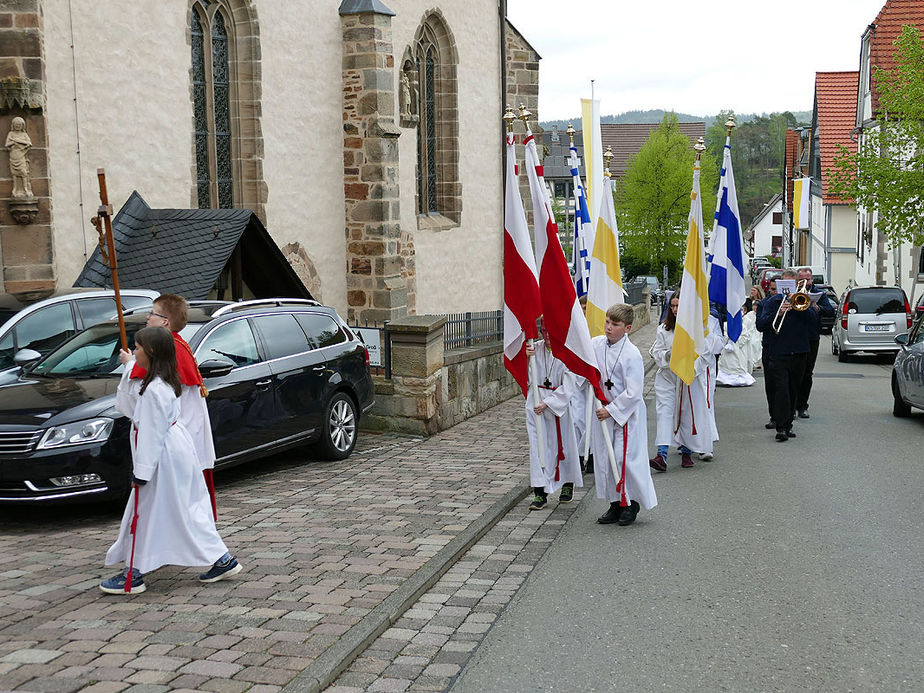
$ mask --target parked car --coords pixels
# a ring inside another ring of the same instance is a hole
[[[924,313],[924,293],[922,293],[915,305],[915,310],[916,314],[920,314]]]
[[[368,351],[335,311],[311,301],[277,301],[278,305],[256,302],[190,309],[188,326],[182,331],[198,361],[209,395],[207,401],[219,468],[266,456],[287,448],[313,443],[324,458],[343,459],[350,455],[356,443],[358,420],[374,403]],[[122,367],[118,359],[120,344],[117,321],[108,321],[85,330],[25,370],[14,383],[0,387],[0,502],[47,501],[81,498],[120,497],[128,492],[132,459],[128,443],[130,421],[114,410],[115,394]],[[145,314],[126,317],[129,340],[145,323]]]
[[[832,353],[838,356],[839,362],[844,362],[852,354],[859,351],[896,353],[898,348],[894,338],[907,332],[913,323],[911,307],[903,290],[895,286],[868,286],[849,289],[841,299],[832,333]]]
[[[758,281],[761,288],[766,296],[769,286],[769,282],[774,279],[779,279],[782,275],[782,270],[777,268],[769,267],[761,269],[758,275]]]
[[[633,281],[646,283],[650,289],[650,301],[652,305],[658,304],[663,296],[663,292],[659,280],[654,276],[638,276]]]
[[[917,314],[914,324],[907,335],[899,335],[894,338],[900,349],[893,364],[891,383],[893,398],[893,416],[904,417],[910,415],[912,407],[924,409],[924,311]]]
[[[832,306],[835,307],[838,305],[838,295],[832,286],[824,284],[815,284],[813,288],[817,291],[824,291]],[[820,316],[821,332],[825,334],[831,334],[836,318],[836,310],[834,314],[829,316],[823,314]]]
[[[45,355],[77,333],[96,323],[113,318],[117,313],[113,290],[71,288],[54,292],[47,298],[33,302],[25,301],[11,294],[0,294],[0,374],[18,369],[13,357],[17,352],[27,348]],[[120,292],[123,309],[128,310],[151,305],[160,292],[144,289],[124,289]]]
[[[759,256],[751,260],[750,271],[752,282],[756,283],[760,270],[767,268],[772,266],[770,262],[766,257]]]

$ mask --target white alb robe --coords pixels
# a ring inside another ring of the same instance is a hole
[[[707,365],[706,376],[708,391],[707,405],[713,432],[713,441],[719,441],[719,436],[716,421],[714,404],[715,400],[717,367],[716,356],[722,353],[726,341],[726,337],[722,329],[722,325],[716,317],[710,314],[708,320],[708,324],[710,332],[706,337],[706,349],[712,356]]]
[[[583,486],[576,435],[570,408],[572,397],[577,389],[577,380],[584,381],[573,374],[546,348],[544,340],[534,341],[536,349],[534,357],[539,387],[538,393],[540,400],[549,406],[542,414],[545,467],[543,471],[538,452],[536,418],[532,384],[533,368],[529,368],[530,384],[525,406],[527,430],[530,448],[530,472],[531,486],[544,489],[546,493],[553,493],[560,489],[564,483],[572,483],[577,487]],[[558,460],[559,440],[558,433],[560,429],[564,460]],[[543,388],[546,377],[553,389]],[[556,481],[556,468],[559,476]]]
[[[684,446],[692,451],[707,454],[713,454],[713,443],[719,439],[714,413],[715,369],[715,354],[721,352],[724,340],[719,322],[715,317],[709,315],[709,333],[705,341],[705,353],[696,359],[694,366],[695,378],[688,387],[677,377],[676,382],[676,395],[673,416],[673,441],[678,447]]]
[[[209,496],[190,436],[180,420],[180,400],[169,385],[159,378],[153,378],[142,396],[137,394],[140,384],[124,377],[117,394],[116,409],[133,420],[130,435],[134,477],[148,481],[142,486],[132,491],[120,526],[119,537],[106,554],[106,565],[128,564],[132,549],[131,523],[134,515],[136,493],[138,498],[138,515],[133,566],[143,574],[165,565],[194,566],[210,566],[228,551],[215,526]],[[123,383],[128,380],[134,390],[123,388]]]
[[[656,336],[650,352],[658,369],[655,376],[654,387],[656,398],[656,419],[657,423],[656,446],[673,444],[673,433],[675,425],[675,407],[679,378],[669,367],[674,335],[674,330],[667,330],[662,323],[657,329]]]
[[[635,500],[644,508],[649,509],[657,506],[657,499],[648,464],[647,410],[644,401],[644,363],[638,348],[625,336],[611,346],[604,334],[591,340],[601,378],[600,386],[611,402],[605,406],[611,417],[600,423],[595,414],[592,419],[591,442],[594,458],[595,481],[597,497],[612,503]],[[615,456],[618,472],[614,475],[601,426],[609,430]],[[625,480],[622,490],[616,488],[621,476]],[[607,379],[612,383],[612,387],[606,388]]]
[[[586,415],[588,391],[592,390],[587,380],[581,377],[576,377],[577,386],[571,400],[571,417],[574,424],[579,456],[583,457],[586,445]]]
[[[200,469],[202,470],[214,468],[216,456],[206,400],[199,386],[181,385],[180,418],[191,438]],[[137,399],[142,380],[128,378],[135,364],[135,360],[131,359],[125,365],[117,396],[117,401],[121,397],[124,404],[132,408]]]
[[[751,374],[753,367],[753,341],[757,340],[759,349],[760,334],[756,331],[754,310],[743,315],[742,332],[737,342],[733,342],[726,345],[719,360],[719,371],[716,378],[717,383],[730,386],[750,386],[756,381]]]

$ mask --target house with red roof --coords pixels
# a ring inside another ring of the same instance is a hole
[[[856,141],[852,137],[857,109],[858,71],[843,72],[817,72],[816,76],[809,162],[809,174],[811,178],[809,220],[807,227],[797,232],[794,264],[823,268],[828,283],[840,291],[854,278],[857,219],[857,211],[853,200],[839,198],[831,191],[828,169],[832,168],[842,146],[852,152],[856,152]]]
[[[862,35],[856,109],[853,127],[859,143],[878,127],[880,104],[874,69],[892,70],[896,64],[894,43],[901,33],[903,26],[908,25],[924,28],[924,0],[888,0]],[[857,284],[878,284],[902,286],[911,299],[914,287],[924,285],[924,254],[921,247],[905,243],[893,250],[884,234],[880,233],[877,227],[878,216],[876,212],[858,208],[855,279]]]

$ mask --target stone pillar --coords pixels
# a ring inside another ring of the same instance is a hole
[[[391,20],[394,13],[378,0],[343,0],[340,9],[342,32],[342,94],[344,141],[344,177],[348,320],[353,321],[370,320],[391,321],[407,315],[407,287],[403,272],[400,223],[397,138],[401,133],[395,122],[396,102]]]
[[[442,370],[444,363],[444,349],[443,328],[446,322],[446,317],[431,315],[414,315],[391,321],[386,327],[391,344],[391,380],[376,384],[376,404],[363,424],[373,428],[430,436],[442,429]]]
[[[47,121],[44,110],[44,82],[43,19],[40,0],[5,0],[0,7],[0,254],[3,290],[10,293],[30,294],[51,291],[55,286],[54,257],[48,165]],[[32,194],[23,193],[21,174],[14,197],[14,178],[10,163],[10,149],[5,144],[17,117],[25,122],[24,132],[32,146],[25,151],[28,169],[28,185]]]

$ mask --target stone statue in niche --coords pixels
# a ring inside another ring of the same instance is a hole
[[[416,72],[413,62],[409,60],[405,60],[400,75],[400,89],[399,104],[401,125],[405,127],[415,127],[418,121],[417,88]]]
[[[18,116],[11,121],[11,129],[6,138],[5,145],[9,152],[9,167],[13,182],[12,195],[13,199],[33,199],[28,152],[32,146],[32,142],[25,128],[25,120]]]

